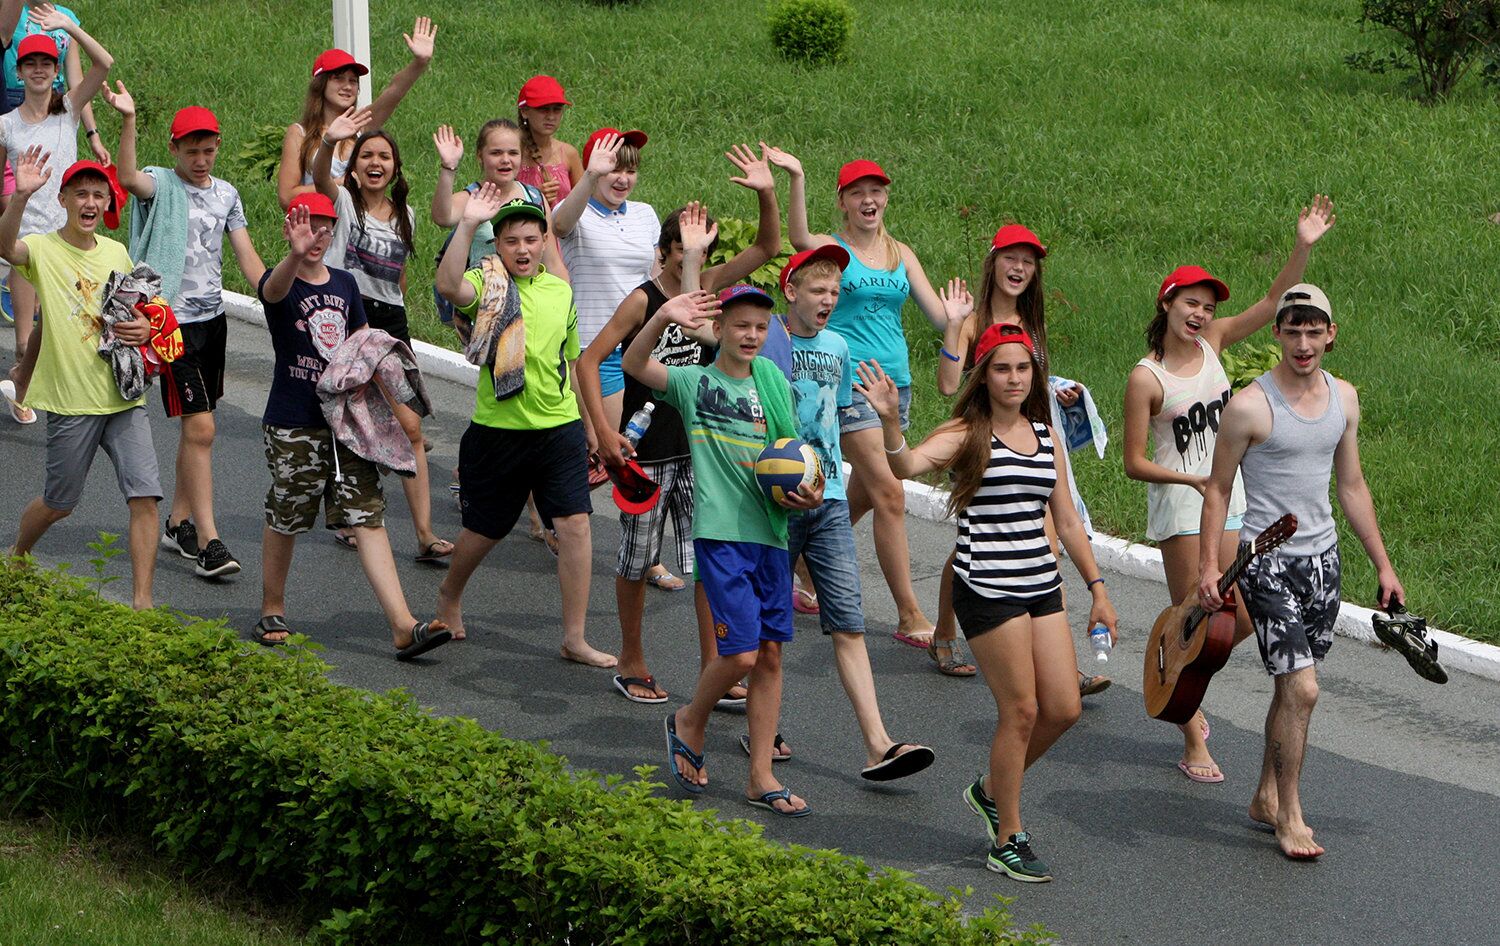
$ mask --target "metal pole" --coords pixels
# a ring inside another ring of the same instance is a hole
[[[373,69],[370,52],[368,0],[332,0],[334,46],[348,51],[359,62]],[[360,79],[360,89],[357,101],[360,107],[368,106],[372,99],[370,75],[366,75]]]

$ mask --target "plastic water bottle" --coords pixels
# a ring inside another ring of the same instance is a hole
[[[1113,645],[1110,632],[1107,626],[1101,623],[1095,626],[1090,630],[1089,637],[1096,661],[1107,662]]]
[[[648,401],[644,406],[633,414],[626,427],[624,435],[634,450],[646,433],[650,425],[655,404]]]

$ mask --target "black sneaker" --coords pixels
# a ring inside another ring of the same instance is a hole
[[[1005,874],[1018,881],[1034,883],[1049,882],[1053,879],[1048,866],[1037,857],[1030,844],[1030,838],[1026,831],[1011,835],[1006,845],[991,847],[986,865],[989,870]]]
[[[997,840],[999,827],[997,810],[993,801],[985,792],[983,788],[983,774],[963,792],[964,799],[970,808],[984,820],[988,836],[993,845]]]
[[[185,519],[175,526],[168,519],[160,543],[161,547],[175,551],[184,558],[192,560],[197,558],[200,551],[196,529],[190,519]]]
[[[240,565],[220,539],[215,538],[209,541],[206,546],[197,556],[195,570],[197,575],[207,578],[217,578],[237,574],[242,570]]]

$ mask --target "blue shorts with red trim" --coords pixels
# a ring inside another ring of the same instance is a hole
[[[757,543],[696,539],[694,544],[697,573],[703,584],[713,617],[717,651],[720,656],[731,656],[757,650],[763,641],[790,642],[793,636],[792,586],[790,560],[786,550]]]

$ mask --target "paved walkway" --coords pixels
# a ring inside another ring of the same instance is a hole
[[[1126,636],[1109,667],[1115,686],[1087,703],[1083,719],[1029,775],[1023,801],[1029,827],[1059,880],[1026,887],[985,871],[983,829],[959,796],[983,764],[996,714],[982,681],[940,678],[922,653],[890,641],[895,612],[880,582],[867,523],[859,536],[876,680],[893,737],[927,742],[939,755],[935,767],[904,782],[874,788],[857,778],[864,753],[816,619],[798,618],[799,638],[787,650],[783,730],[796,755],[777,774],[818,810],[810,819],[766,823],[769,838],[833,848],[914,873],[934,889],[971,886],[976,910],[994,893],[1016,898],[1013,909],[1021,923],[1040,922],[1072,943],[1327,943],[1402,940],[1451,943],[1500,943],[1494,924],[1493,852],[1500,849],[1500,684],[1460,674],[1443,689],[1420,682],[1396,656],[1341,638],[1324,669],[1304,778],[1307,815],[1329,852],[1318,864],[1289,864],[1244,814],[1260,760],[1261,728],[1271,688],[1251,645],[1235,654],[1210,691],[1211,745],[1229,781],[1217,786],[1192,784],[1176,773],[1177,731],[1143,716],[1138,671],[1148,625],[1165,602],[1163,586],[1113,575],[1109,580]],[[402,686],[438,712],[470,716],[510,736],[546,740],[578,766],[621,773],[640,763],[664,764],[659,707],[628,704],[610,686],[610,674],[561,662],[553,559],[521,529],[499,547],[473,581],[467,603],[471,637],[416,666],[398,665],[354,556],[320,532],[299,541],[289,602],[295,625],[321,642],[337,680],[376,690]],[[192,613],[223,616],[246,631],[258,616],[261,500],[267,485],[258,421],[270,370],[268,339],[257,329],[232,322],[229,382],[215,458],[220,525],[246,573],[220,586],[195,578],[187,561],[161,556],[157,599]],[[647,646],[652,669],[677,700],[690,695],[696,670],[696,639],[689,595],[649,592]],[[126,518],[103,459],[76,514],[53,529],[38,551],[42,561],[87,564],[87,544],[100,530],[123,531]],[[743,717],[717,714],[706,746],[714,784],[698,805],[738,817],[771,818],[740,803],[745,760],[737,744]],[[435,382],[435,516],[440,534],[456,535],[457,514],[444,489],[473,393]],[[0,422],[0,440],[12,486],[0,503],[0,529],[12,530],[21,507],[40,488],[43,429]],[[606,493],[596,493],[594,577],[589,637],[599,647],[618,645],[611,576],[618,530]],[[440,571],[411,562],[416,546],[398,486],[388,478],[389,520],[407,594],[418,614],[430,614]],[[911,519],[912,553],[922,600],[935,603],[938,569],[952,542],[952,527]],[[152,420],[168,490],[178,430],[163,419],[153,393]],[[1084,597],[1070,568],[1074,601]]]

